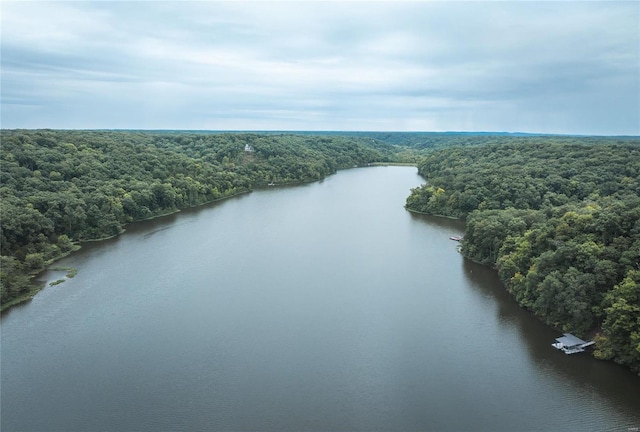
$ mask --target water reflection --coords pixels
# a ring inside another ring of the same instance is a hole
[[[549,347],[557,333],[517,306],[500,285],[494,270],[464,260],[449,237],[463,233],[463,221],[409,214],[401,207],[409,189],[422,181],[413,170],[394,167],[345,171],[322,182],[283,190],[274,188],[127,227],[126,235],[97,244],[89,244],[59,264],[79,268],[78,276],[38,296],[37,300],[2,322],[2,430],[286,430],[610,430],[637,418],[637,397],[630,374],[584,356],[566,356]],[[566,416],[578,411],[578,423]]]
[[[442,228],[456,232],[461,234],[464,230],[464,220],[442,217],[422,214],[410,212],[412,219],[417,222],[429,224],[431,226]]]
[[[497,319],[503,325],[517,330],[519,334],[518,339],[527,350],[532,363],[543,373],[549,376],[552,381],[561,385],[566,381],[571,381],[570,387],[579,389],[584,392],[593,393],[592,397],[609,404],[615,409],[640,421],[640,377],[633,374],[626,368],[611,362],[599,361],[587,353],[568,355],[552,348],[551,344],[562,332],[547,326],[530,312],[522,309],[506,290],[493,269],[465,259],[463,263],[463,270],[473,289],[490,298],[495,302]]]

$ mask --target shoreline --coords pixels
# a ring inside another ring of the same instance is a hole
[[[36,284],[33,280],[46,271],[55,271],[56,269],[50,267],[55,263],[75,252],[81,249],[83,244],[88,243],[94,243],[115,238],[125,233],[127,226],[141,222],[149,221],[178,213],[185,209],[196,208],[211,204],[252,192],[251,189],[199,204],[174,210],[142,219],[129,222],[122,226],[120,232],[116,234],[99,238],[91,239],[82,239],[74,243],[72,249],[48,260],[43,268],[37,271],[27,274],[32,288],[23,295],[15,298],[0,306],[0,314],[15,306],[31,301],[39,292],[51,285],[45,282],[41,284]],[[64,282],[69,277],[65,275],[65,278],[57,281],[56,285]],[[64,271],[69,271],[65,267]]]
[[[71,249],[55,257],[50,259],[45,263],[45,267],[43,269],[27,274],[30,284],[32,284],[32,288],[28,292],[21,296],[17,297],[6,303],[0,306],[0,314],[14,306],[30,301],[40,291],[48,286],[45,282],[41,287],[33,283],[33,279],[45,271],[50,270],[50,267],[56,262],[81,249],[81,245],[74,242]],[[70,271],[70,269],[66,269],[63,271]]]
[[[401,166],[414,167],[418,167],[418,163],[406,162],[372,162],[374,163],[370,163],[366,166]]]
[[[563,333],[562,328],[557,327],[550,325],[544,321],[544,317],[539,316],[529,309],[518,303],[513,295],[509,292],[501,281],[500,282],[504,291],[508,293],[510,297],[520,309],[530,314],[538,320],[542,324],[560,333]],[[457,250],[464,259],[474,263],[488,268],[497,273],[498,270],[494,263],[490,263],[482,262],[467,256],[461,250],[461,245],[457,245]],[[448,219],[465,221],[463,220],[465,219],[448,216],[439,215],[430,213],[421,212],[409,209],[405,205],[405,209],[411,213],[429,216],[439,217]],[[586,335],[588,339],[595,341],[602,331],[602,327],[596,327],[589,330]],[[598,358],[594,353],[596,349],[590,349],[586,354],[592,358],[599,361],[606,361],[618,364],[614,359],[604,359]],[[632,372],[635,372],[629,366],[621,365]]]
[[[465,218],[452,216],[443,215],[431,213],[423,212],[415,210],[408,208],[405,204],[404,208],[411,213],[416,214],[429,216],[433,216],[453,220],[465,221]]]
[[[34,285],[28,292],[21,296],[15,298],[0,306],[0,314],[8,310],[14,306],[22,304],[31,300],[42,290],[50,286],[45,282],[37,285],[33,282],[35,278],[46,271],[51,270],[51,266],[58,261],[75,252],[81,249],[83,244],[103,241],[118,237],[126,232],[126,227],[132,224],[149,221],[178,213],[184,210],[193,209],[220,202],[235,197],[253,192],[255,190],[267,190],[271,188],[282,187],[291,187],[323,181],[328,177],[335,174],[339,171],[356,168],[365,168],[377,166],[395,165],[400,166],[416,166],[412,164],[379,162],[374,162],[363,166],[342,168],[330,173],[322,178],[278,183],[271,186],[267,185],[258,185],[236,193],[199,204],[180,208],[142,219],[132,221],[123,225],[119,233],[109,236],[92,239],[82,239],[73,244],[72,249],[47,261],[42,269],[28,274],[29,282]]]
[[[142,219],[132,221],[127,223],[122,226],[119,233],[109,236],[92,239],[82,239],[74,243],[72,249],[48,260],[43,268],[37,271],[27,274],[32,288],[23,295],[15,298],[0,306],[0,314],[7,311],[13,307],[30,301],[41,291],[51,285],[46,283],[46,281],[41,284],[34,283],[35,278],[47,271],[54,270],[50,267],[60,260],[81,249],[83,244],[99,242],[115,238],[126,232],[126,227],[132,224],[149,221],[172,215],[188,209],[195,209],[253,192],[255,190],[267,190],[272,187],[297,186],[322,181],[328,177],[335,174],[340,169],[319,179],[313,179],[306,181],[286,182],[275,184],[272,186],[255,186],[239,192],[199,204],[176,209]],[[63,283],[67,278],[55,281],[55,285]]]

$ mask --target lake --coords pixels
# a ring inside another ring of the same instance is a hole
[[[55,265],[78,268],[77,276],[40,292],[32,301],[3,313],[1,324],[1,425],[3,431],[329,431],[385,430],[396,431],[637,430],[640,426],[640,377],[617,365],[592,359],[588,354],[566,355],[550,347],[558,333],[518,307],[501,286],[494,271],[465,260],[448,237],[464,233],[461,221],[414,215],[402,208],[411,188],[423,183],[413,167],[372,167],[342,171],[318,183],[262,190],[203,207],[128,226],[125,234],[111,240],[87,244]],[[41,276],[48,283],[65,275],[51,270]]]

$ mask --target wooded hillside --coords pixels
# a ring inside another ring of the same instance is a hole
[[[462,249],[464,256],[496,267],[502,281],[518,302],[556,328],[583,336],[598,332],[596,357],[616,360],[640,372],[640,141],[631,139],[618,144],[613,140],[587,140],[588,144],[559,144],[530,139],[527,144],[508,144],[446,149],[429,154],[418,168],[428,183],[413,190],[407,201],[407,209],[427,213],[466,218],[466,229]]]
[[[159,132],[15,130],[1,130],[0,209],[1,230],[0,245],[0,297],[3,305],[31,290],[28,275],[42,269],[47,262],[71,250],[76,242],[118,235],[125,224],[231,196],[271,183],[282,184],[318,180],[339,169],[390,160],[393,154],[390,146],[367,138],[331,136],[316,136]]]
[[[117,235],[129,223],[246,192],[256,187],[318,180],[340,169],[376,162],[420,160],[419,171],[428,183],[412,191],[405,204],[409,210],[467,219],[462,251],[467,257],[496,267],[502,281],[518,302],[551,325],[584,337],[599,332],[596,356],[629,365],[640,372],[640,141],[633,138],[530,137],[485,135],[364,133],[317,135],[179,132],[1,130],[0,187],[0,298],[3,306],[30,293],[29,275],[41,270],[49,262],[73,249],[78,242]]]

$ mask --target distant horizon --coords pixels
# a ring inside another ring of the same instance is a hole
[[[47,127],[25,128],[9,128],[1,127],[0,130],[17,131],[22,130],[31,131],[46,130],[57,131],[102,131],[107,132],[111,131],[116,132],[183,132],[206,133],[244,133],[267,134],[281,133],[284,134],[295,134],[299,133],[308,134],[418,134],[445,135],[474,135],[497,136],[545,136],[590,137],[633,138],[640,138],[640,135],[631,135],[625,134],[613,135],[591,134],[557,133],[521,132],[495,131],[425,131],[417,130],[413,131],[401,130],[317,130],[314,129],[302,130],[258,129],[174,129],[160,128],[156,129],[140,128],[57,128]]]

